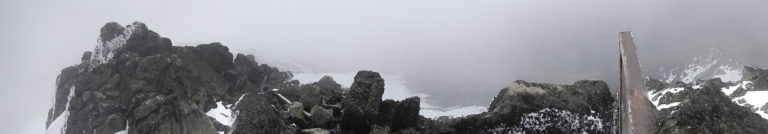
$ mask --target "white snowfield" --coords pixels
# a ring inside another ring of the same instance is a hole
[[[768,91],[750,91],[748,90],[752,90],[749,85],[753,84],[753,82],[749,81],[742,81],[742,82],[734,86],[728,87],[723,87],[721,91],[727,95],[729,95],[733,93],[736,89],[741,88],[747,90],[745,94],[745,95],[738,97],[733,98],[732,101],[737,104],[741,106],[745,106],[748,104],[754,106],[751,108],[755,109],[759,109],[763,107],[767,102],[768,104]],[[756,110],[755,113],[759,114],[762,118],[768,119],[768,113],[765,111],[760,110]],[[738,101],[743,100],[744,102],[740,102]]]

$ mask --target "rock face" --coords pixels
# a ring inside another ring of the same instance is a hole
[[[241,54],[233,55],[226,46],[219,43],[202,44],[195,46],[173,46],[170,39],[162,37],[152,31],[143,23],[137,22],[124,27],[116,23],[108,23],[103,26],[95,50],[83,54],[80,64],[63,69],[57,79],[53,106],[49,111],[47,124],[49,133],[79,134],[84,133],[109,134],[119,132],[133,134],[197,134],[230,133],[236,134],[257,133],[285,134],[290,133],[400,133],[404,134],[417,133],[435,134],[452,133],[495,133],[518,132],[543,133],[608,133],[607,128],[611,127],[613,99],[603,81],[579,81],[571,85],[542,84],[517,81],[501,91],[491,104],[488,112],[472,116],[438,121],[419,116],[421,98],[413,97],[402,100],[382,100],[384,90],[384,80],[379,73],[371,71],[359,71],[355,77],[353,84],[347,89],[336,83],[334,79],[326,76],[316,82],[304,84],[292,79],[292,74],[255,61],[253,56]]]
[[[742,81],[749,81],[753,82],[753,88],[754,90],[763,91],[768,91],[768,70],[759,68],[748,67],[744,67],[742,73]]]
[[[341,125],[342,128],[348,130],[352,133],[368,133],[372,130],[370,124],[373,124],[375,118],[378,114],[382,96],[384,92],[384,81],[379,74],[380,73],[369,71],[360,71],[355,76],[349,92],[347,92],[345,97],[342,102],[343,115]]]
[[[649,89],[649,98],[655,104],[658,111],[657,122],[658,133],[768,133],[768,122],[764,118],[752,111],[752,109],[760,109],[751,107],[747,104],[740,107],[737,97],[745,96],[748,87],[740,83],[727,83],[723,82],[718,78],[705,81],[696,81],[692,83],[666,83],[653,79],[649,79],[646,84]],[[739,90],[743,91],[740,95],[736,95]],[[735,90],[729,95],[728,90]],[[747,79],[749,80],[756,81],[756,79]],[[753,77],[744,77],[747,78],[755,78]]]
[[[532,83],[518,80],[513,83],[507,88],[503,89],[492,102],[487,112],[481,114],[468,116],[454,124],[458,133],[474,133],[478,132],[487,133],[508,133],[512,132],[545,133],[610,133],[613,120],[613,105],[614,99],[611,94],[606,83],[602,81],[588,80],[577,81],[572,85],[559,85]]]
[[[376,124],[384,126],[390,126],[389,129],[390,132],[400,132],[406,129],[419,129],[418,124],[420,105],[420,99],[417,97],[411,97],[402,101],[386,100],[382,102],[379,110],[379,114],[376,120]]]
[[[235,130],[231,133],[236,134],[267,133],[272,134],[288,134],[295,133],[297,128],[287,125],[287,122],[284,121],[279,110],[274,108],[271,106],[273,97],[267,94],[246,94],[243,98],[240,103],[241,104],[237,110],[238,112],[237,118],[234,125],[231,127]]]
[[[213,124],[221,124],[206,116],[205,112],[216,106],[215,101],[223,101],[228,104],[234,104],[236,100],[232,96],[238,97],[245,93],[257,93],[261,88],[277,85],[285,85],[292,75],[265,65],[259,65],[251,58],[241,55],[234,59],[228,48],[219,43],[202,44],[197,46],[172,46],[170,39],[162,37],[152,31],[143,23],[136,22],[124,27],[116,23],[108,23],[103,26],[95,51],[84,53],[80,64],[63,69],[57,80],[57,86],[54,107],[50,110],[47,124],[50,130],[58,130],[67,133],[113,133],[130,128],[129,133],[151,134],[156,133],[183,133],[187,134],[202,133],[218,133]],[[240,109],[250,109],[255,105],[243,104]],[[246,103],[262,103],[258,101],[246,101]],[[67,126],[58,128],[49,126]]]

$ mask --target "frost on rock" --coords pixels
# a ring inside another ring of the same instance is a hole
[[[537,112],[529,113],[522,116],[519,124],[511,125],[507,124],[503,124],[499,127],[485,131],[487,133],[542,133],[553,132],[552,129],[562,132],[579,133],[590,133],[603,132],[604,122],[600,117],[601,116],[593,111],[588,115],[570,112],[571,111],[547,108],[546,108]]]
[[[46,134],[62,134],[66,132],[67,122],[67,121],[69,114],[70,100],[74,97],[75,93],[75,89],[74,85],[70,88],[67,101],[64,112],[63,112],[53,120],[46,130]]]
[[[103,40],[101,36],[97,40],[97,44],[91,56],[89,70],[100,64],[106,63],[110,61],[115,55],[116,51],[124,47],[127,42],[133,34],[139,32],[141,25],[127,25],[120,35],[115,35],[113,39],[107,40]]]

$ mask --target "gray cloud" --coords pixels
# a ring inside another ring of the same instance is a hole
[[[0,61],[2,61],[0,83],[3,87],[0,102],[4,108],[0,114],[4,119],[0,126],[1,133],[17,133],[38,116],[45,116],[56,76],[62,68],[78,63],[82,52],[93,49],[99,28],[106,22],[113,21],[126,24],[136,20],[145,22],[151,29],[176,42],[221,42],[236,50],[250,52],[257,56],[276,57],[301,63],[310,70],[318,72],[349,72],[365,69],[402,75],[410,89],[429,94],[446,105],[485,105],[495,93],[513,80],[520,79],[538,82],[567,83],[582,79],[604,79],[616,86],[618,50],[617,32],[630,30],[634,32],[643,68],[654,68],[683,61],[713,47],[718,48],[746,65],[765,66],[763,60],[768,49],[768,9],[760,7],[768,3],[755,1],[692,1],[512,1],[502,0],[476,1],[438,0],[365,2],[359,1],[231,1],[222,3],[206,1],[77,1],[0,1]]]

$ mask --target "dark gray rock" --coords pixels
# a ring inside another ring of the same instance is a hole
[[[519,80],[514,82],[508,87],[503,89],[493,100],[487,112],[476,115],[468,116],[453,124],[458,133],[475,133],[479,132],[488,133],[502,133],[517,132],[540,133],[610,133],[612,125],[610,125],[613,120],[613,105],[614,99],[607,85],[604,81],[596,80],[584,80],[578,81],[571,85],[559,85],[536,83],[532,83]],[[522,122],[531,120],[525,118],[527,114],[535,113],[542,116],[553,111],[565,111],[562,113],[569,113],[568,116],[552,116],[552,120],[556,121],[579,120],[586,120],[589,116],[599,119],[603,125],[598,125],[595,123],[587,124],[577,123],[577,126],[565,126],[569,124],[540,125],[535,128]]]
[[[384,92],[384,81],[379,74],[380,73],[369,71],[359,71],[354,78],[354,81],[342,102],[343,115],[341,123],[341,127],[349,133],[368,133],[372,130],[370,125],[374,123],[378,114],[381,98]]]
[[[215,101],[222,101],[226,104],[234,104],[243,93],[258,93],[260,89],[271,86],[290,85],[288,81],[293,74],[265,65],[259,65],[251,58],[239,58],[234,61],[228,48],[219,43],[203,44],[196,46],[172,46],[170,39],[161,37],[141,22],[135,22],[124,27],[116,23],[108,23],[102,28],[99,43],[94,51],[84,53],[80,64],[63,69],[57,80],[54,107],[50,108],[47,125],[67,108],[70,114],[67,121],[67,133],[82,133],[86,132],[105,133],[112,133],[123,130],[128,126],[130,133],[215,133],[223,127],[212,121],[204,113],[215,106]],[[272,109],[273,100],[265,103]],[[275,116],[276,120],[281,120],[281,116]],[[245,103],[241,106],[253,106]]]
[[[314,126],[318,127],[329,128],[327,127],[332,127],[331,122],[334,118],[332,111],[316,105],[317,106],[313,106],[310,113],[310,118]]]
[[[322,97],[320,93],[320,88],[317,86],[312,85],[310,86],[305,86],[304,91],[304,95],[298,100],[305,105],[303,105],[304,110],[308,111],[311,110],[312,107],[316,106],[321,105],[323,101]]]
[[[753,83],[753,90],[763,91],[768,90],[768,70],[760,68],[749,67],[745,66],[742,71],[742,80],[745,81],[752,81]]]
[[[384,100],[381,104],[379,113],[376,124],[383,126],[388,126],[391,132],[398,132],[405,129],[410,128],[419,128],[419,124],[420,99],[417,97],[410,97],[402,101]]]
[[[680,85],[687,90],[680,91],[678,96],[670,96],[681,102],[678,106],[662,109],[657,118],[657,133],[768,133],[768,122],[759,115],[754,113],[751,108],[740,106],[732,102],[730,98],[720,91],[724,87],[730,85],[716,78],[701,84],[702,88],[693,90],[691,85]]]
[[[233,134],[269,133],[270,134],[289,134],[296,133],[296,128],[287,125],[281,117],[280,112],[276,109],[273,108],[271,102],[272,96],[264,94],[246,94],[241,101],[237,109],[239,113],[238,117],[233,126]]]

